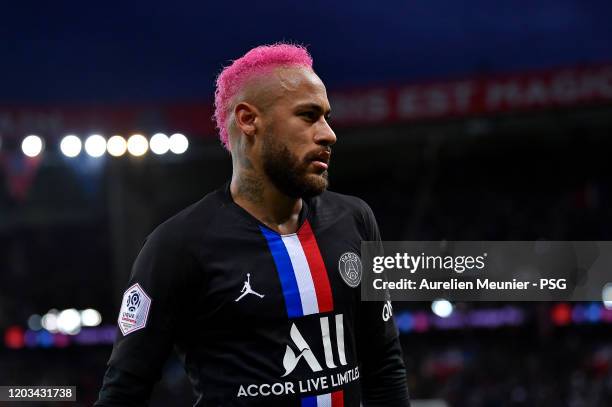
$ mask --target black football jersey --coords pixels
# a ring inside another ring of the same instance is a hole
[[[297,233],[282,235],[269,228],[232,201],[228,183],[159,226],[147,239],[134,265],[118,318],[119,332],[109,363],[110,367],[137,377],[156,381],[172,347],[179,355],[196,393],[195,406],[343,406],[358,407],[369,391],[375,400],[386,400],[383,405],[408,405],[405,372],[395,324],[390,314],[390,303],[360,302],[361,265],[360,242],[380,239],[376,221],[369,207],[360,199],[327,191],[316,197],[303,200]],[[112,392],[112,386],[104,386],[97,405],[104,405],[105,392]]]

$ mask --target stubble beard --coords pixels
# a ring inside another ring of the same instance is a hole
[[[278,142],[273,134],[267,134],[264,138],[262,147],[263,161],[263,169],[266,175],[279,190],[286,195],[293,198],[309,198],[319,195],[327,189],[329,183],[327,170],[319,174],[308,171],[311,161],[300,161],[298,157],[290,152],[286,145]]]

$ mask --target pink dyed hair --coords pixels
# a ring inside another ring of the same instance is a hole
[[[252,49],[243,56],[235,60],[221,71],[216,80],[214,120],[219,131],[220,140],[226,149],[230,151],[230,145],[227,120],[230,115],[231,101],[242,89],[247,82],[254,77],[268,72],[280,66],[302,66],[312,69],[312,58],[304,46],[285,43],[276,43],[271,45],[263,45]]]

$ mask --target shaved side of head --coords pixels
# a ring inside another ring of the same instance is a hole
[[[284,43],[260,46],[253,49],[224,69],[219,75],[216,82],[214,119],[219,132],[219,136],[222,143],[227,150],[231,148],[229,135],[236,132],[233,117],[233,109],[240,102],[250,103],[262,110],[268,109],[282,93],[283,88],[291,85],[285,84],[281,77],[274,75],[278,68],[289,67],[302,67],[312,70],[312,59],[307,50],[302,46]]]

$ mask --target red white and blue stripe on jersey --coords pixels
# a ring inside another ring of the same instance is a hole
[[[341,390],[330,393],[319,395],[306,397],[302,398],[301,403],[301,407],[343,407],[344,405],[343,391]]]
[[[259,226],[266,239],[274,260],[281,284],[286,306],[287,313],[289,318],[295,318],[308,315],[333,311],[333,298],[328,276],[320,251],[313,232],[307,219],[296,234],[282,235],[263,226]]]

